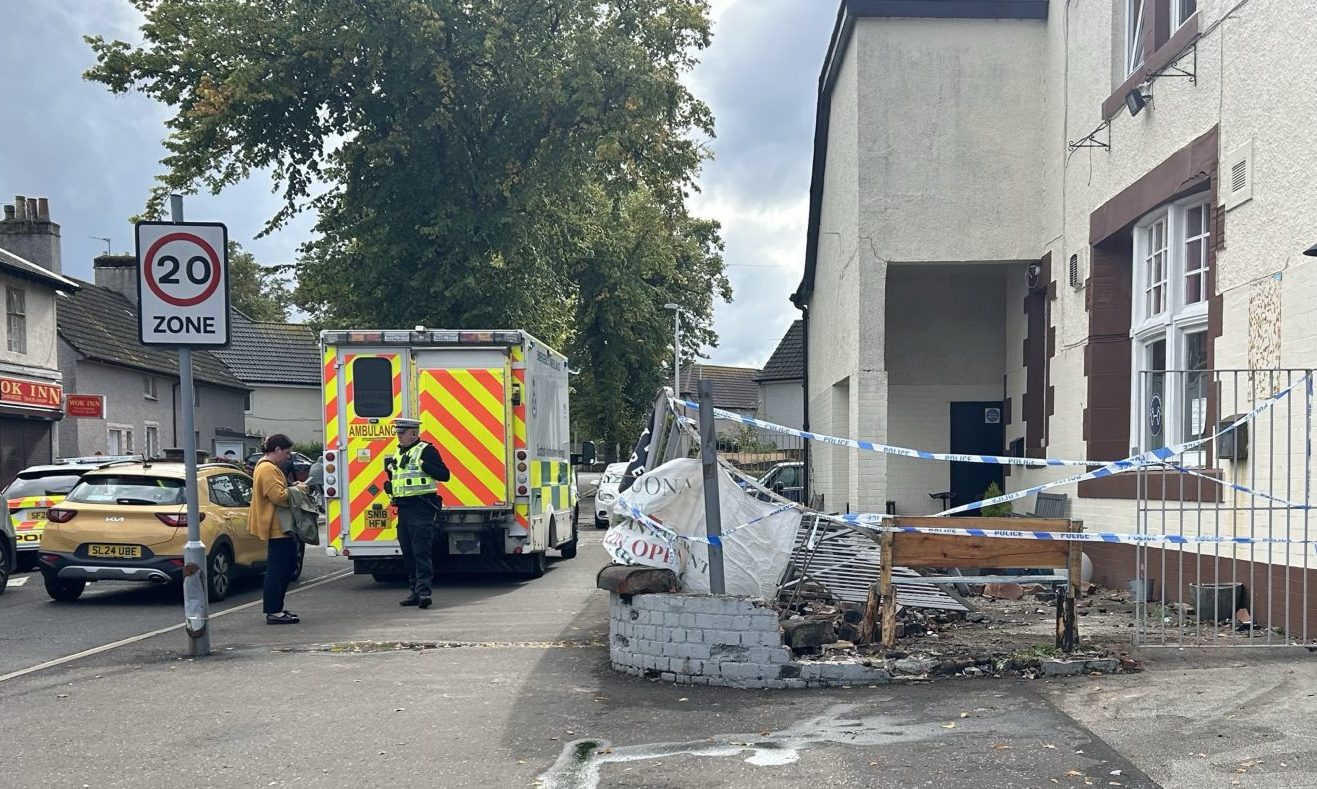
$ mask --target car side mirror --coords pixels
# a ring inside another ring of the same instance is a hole
[[[572,453],[570,461],[572,465],[585,465],[592,464],[595,459],[595,446],[593,442],[589,441],[583,441],[580,453]]]

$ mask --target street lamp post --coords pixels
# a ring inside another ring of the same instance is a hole
[[[681,308],[678,304],[672,303],[666,303],[663,308],[673,310],[674,314],[674,370],[673,374],[674,388],[673,396],[677,398],[681,398],[680,385],[680,341],[681,333],[680,322]]]

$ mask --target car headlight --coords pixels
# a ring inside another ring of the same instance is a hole
[[[610,503],[616,499],[616,494],[609,492],[603,492],[599,494],[600,501],[605,504]]]

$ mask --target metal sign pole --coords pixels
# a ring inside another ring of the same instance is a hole
[[[706,533],[709,542],[708,553],[710,591],[714,594],[725,594],[724,562],[721,541],[721,519],[718,468],[716,453],[717,438],[714,423],[713,387],[711,381],[702,379],[698,381],[699,425],[703,474]]]
[[[210,654],[211,648],[208,627],[208,603],[206,577],[206,549],[201,539],[198,488],[194,403],[194,387],[191,347],[179,346],[180,397],[181,403],[185,475],[185,489],[187,513],[187,540],[184,550],[184,601],[185,627],[188,638],[189,655],[202,656]],[[170,195],[171,222],[184,222],[182,196]]]

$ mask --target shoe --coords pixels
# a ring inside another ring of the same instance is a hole
[[[420,599],[416,604],[420,609],[428,609],[432,604],[432,599],[429,597],[425,597]]]
[[[267,614],[266,617],[267,624],[275,625],[276,624],[295,624],[301,622],[298,618],[285,612],[277,614]]]
[[[417,606],[421,600],[414,595],[411,595],[399,602],[399,605],[404,607],[413,606]]]
[[[292,612],[286,610],[281,613],[287,616],[292,618],[292,619],[300,621],[300,616]]]

